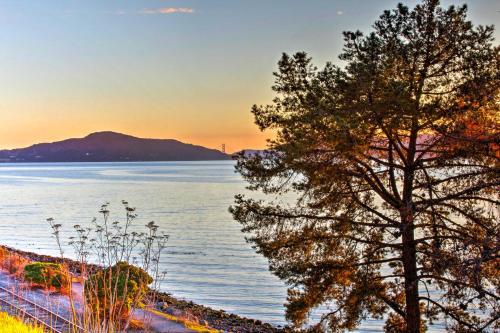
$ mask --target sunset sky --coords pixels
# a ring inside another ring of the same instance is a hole
[[[93,131],[112,130],[142,137],[169,138],[216,148],[225,143],[229,152],[245,148],[264,148],[266,135],[259,132],[249,111],[252,104],[268,103],[272,98],[272,73],[282,52],[308,51],[318,65],[330,60],[335,62],[342,47],[341,31],[359,29],[366,32],[384,9],[392,9],[398,1],[386,0],[300,0],[200,0],[196,1],[140,0],[78,1],[0,0],[0,148],[11,148],[74,137],[82,137]],[[495,0],[473,0],[468,2],[473,23],[492,24],[500,22],[500,3]],[[465,1],[443,1],[444,5],[461,4]],[[417,1],[403,1],[410,6]]]

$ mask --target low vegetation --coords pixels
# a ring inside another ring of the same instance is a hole
[[[153,281],[152,277],[142,269],[124,262],[120,262],[115,265],[106,269],[100,270],[90,275],[85,284],[85,294],[86,302],[91,305],[95,314],[100,318],[105,318],[108,320],[120,319],[125,321],[130,315],[133,305],[139,306],[143,306],[142,302],[149,289],[148,287]]]
[[[10,274],[14,275],[17,277],[21,277],[23,274],[25,266],[31,262],[27,259],[0,246],[0,268],[4,269]]]
[[[69,274],[65,268],[60,264],[54,263],[38,262],[27,264],[24,268],[24,277],[26,281],[30,282],[35,285],[48,289],[53,289],[67,293],[66,291],[69,290],[69,285],[71,281]]]
[[[20,319],[10,316],[4,312],[0,312],[0,333],[44,333],[43,328],[36,326],[24,323]]]
[[[43,288],[52,291],[56,291],[62,294],[69,294],[71,278],[68,270],[63,264],[47,262],[32,262],[31,260],[20,254],[0,246],[0,268],[17,278],[25,281],[29,283],[34,287]]]
[[[136,217],[135,208],[130,207],[124,200],[125,220],[110,222],[110,212],[107,204],[102,206],[99,212],[102,216],[101,220],[93,219],[91,225],[84,227],[80,225],[74,225],[75,236],[70,238],[69,244],[73,247],[76,256],[79,263],[80,279],[83,285],[84,295],[80,313],[73,311],[74,316],[73,320],[81,326],[92,332],[103,333],[112,333],[136,326],[131,315],[133,309],[142,307],[151,308],[155,305],[157,292],[164,273],[159,271],[159,263],[161,254],[169,237],[158,230],[158,226],[153,222],[148,222],[141,233],[134,224]],[[63,246],[59,237],[62,225],[49,218],[48,220],[61,253],[61,258],[64,257]],[[69,299],[74,310],[76,308],[72,294]]]

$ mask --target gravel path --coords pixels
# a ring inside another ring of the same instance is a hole
[[[48,309],[64,318],[70,318],[71,316],[69,302],[68,298],[65,296],[53,294],[51,295],[39,289],[28,289],[27,285],[12,277],[4,272],[0,271],[0,286],[17,294],[39,305]]]
[[[190,333],[195,331],[190,330],[183,326],[183,325],[167,319],[159,315],[148,312],[141,309],[135,309],[133,313],[133,317],[144,322],[154,331],[158,333]]]

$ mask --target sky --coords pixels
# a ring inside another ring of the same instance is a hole
[[[272,133],[261,133],[254,124],[250,109],[253,104],[268,104],[272,99],[273,72],[282,53],[308,52],[320,68],[327,60],[338,64],[337,57],[342,48],[342,31],[358,29],[367,32],[384,9],[393,9],[399,1],[386,0],[83,0],[0,0],[0,149],[22,147],[41,142],[50,142],[73,137],[82,137],[92,132],[110,130],[148,138],[170,138],[218,149],[224,142],[229,152],[247,148],[265,148],[265,141]],[[500,2],[493,0],[468,0],[470,19],[476,24],[494,24],[500,22]],[[464,4],[464,1],[441,1],[444,6]],[[414,6],[418,1],[404,0],[405,5]]]

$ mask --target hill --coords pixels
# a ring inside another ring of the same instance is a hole
[[[228,160],[230,156],[217,150],[195,145],[183,143],[172,139],[145,139],[119,133],[107,131],[93,133],[83,138],[74,138],[56,142],[36,144],[26,148],[7,150],[0,150],[0,162],[107,162],[146,161],[188,161],[211,160]]]

